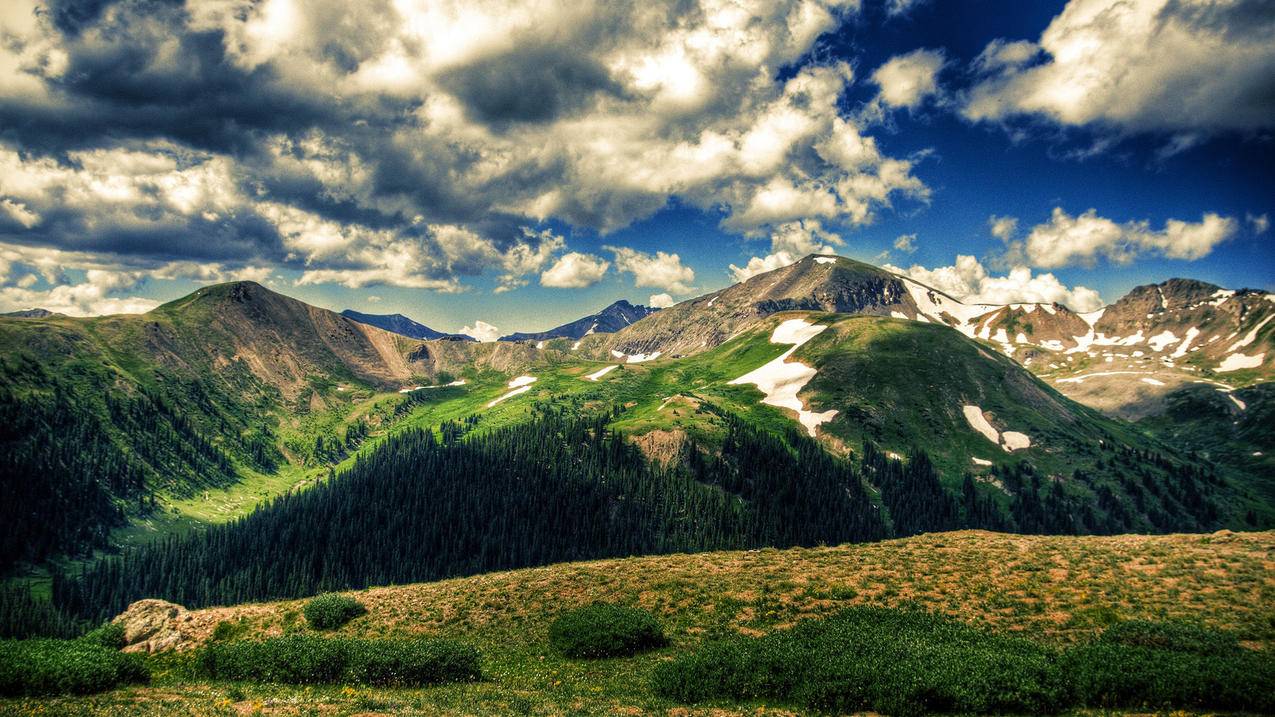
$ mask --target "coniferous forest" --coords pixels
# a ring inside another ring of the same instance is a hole
[[[136,598],[159,597],[193,607],[309,595],[324,591],[421,581],[574,560],[687,551],[837,544],[961,528],[1060,533],[1119,533],[1144,515],[1174,511],[1174,521],[1207,524],[1212,508],[1206,497],[1209,476],[1167,463],[1169,480],[1157,472],[1158,497],[1147,491],[1142,511],[1111,495],[1112,506],[1102,514],[1033,474],[1029,463],[993,474],[1013,489],[1013,501],[1004,506],[967,476],[959,492],[945,487],[924,452],[896,461],[869,444],[858,463],[837,457],[795,430],[778,436],[725,414],[722,445],[711,449],[688,442],[668,468],[650,461],[608,426],[609,415],[584,417],[555,406],[540,406],[532,421],[490,430],[475,430],[476,421],[445,423],[438,431],[408,430],[393,437],[317,487],[281,497],[243,519],[188,536],[173,537],[96,562],[76,575],[54,575],[53,600],[61,614],[98,620],[116,614]],[[1153,457],[1113,453],[1112,459],[1154,464]]]

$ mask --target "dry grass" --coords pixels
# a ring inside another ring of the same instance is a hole
[[[488,574],[424,584],[376,588],[353,593],[370,611],[342,631],[362,635],[442,635],[499,644],[513,637],[541,639],[549,623],[560,611],[599,600],[640,605],[661,615],[674,639],[687,639],[711,630],[763,631],[857,604],[898,605],[912,602],[997,631],[1021,632],[1064,643],[1087,637],[1117,619],[1189,618],[1241,632],[1247,640],[1275,642],[1275,532],[1198,535],[1080,537],[1007,535],[980,531],[961,531],[867,544],[822,548],[703,553],[606,560]],[[193,611],[187,630],[192,641],[202,641],[221,620],[246,620],[252,633],[279,634],[299,624],[302,600]]]
[[[457,637],[477,644],[483,651],[486,682],[416,690],[211,684],[187,676],[180,657],[162,660],[155,684],[82,699],[0,702],[0,714],[161,715],[538,714],[782,715],[791,711],[759,704],[682,707],[661,701],[647,690],[648,674],[658,662],[707,636],[729,631],[757,634],[856,604],[918,604],[994,630],[1019,633],[1058,644],[1084,639],[1119,618],[1187,618],[1238,631],[1253,647],[1275,647],[1275,533],[1093,537],[1039,537],[967,531],[842,547],[675,555],[575,563],[353,593],[370,611],[336,632],[364,636],[424,634]],[[547,627],[558,612],[598,600],[640,605],[659,614],[674,645],[651,655],[615,660],[574,662],[557,657],[547,646]],[[243,635],[275,634],[306,629],[300,613],[304,600],[193,611],[184,628],[193,644],[207,638],[220,620],[243,621]]]

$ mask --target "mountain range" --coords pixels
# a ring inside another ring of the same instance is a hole
[[[619,300],[596,313],[542,332],[518,332],[501,337],[500,341],[547,341],[559,338],[577,340],[589,335],[611,333],[621,330],[659,310],[640,305],[634,305],[625,300]]]
[[[473,337],[462,334],[450,334],[438,331],[417,322],[401,314],[387,314],[383,315],[362,313],[351,309],[342,310],[341,315],[352,320],[386,330],[410,338],[422,340],[442,340],[477,341]]]
[[[7,417],[0,438],[6,454],[2,570],[245,516],[259,500],[304,488],[333,469],[348,467],[403,431],[459,421],[488,429],[518,425],[547,408],[600,419],[653,464],[675,469],[694,455],[717,455],[742,424],[794,447],[810,445],[853,466],[892,534],[951,524],[943,507],[929,521],[907,527],[918,506],[899,502],[872,455],[933,471],[925,506],[941,505],[962,490],[979,501],[980,526],[1072,532],[1165,531],[1268,524],[1272,520],[1271,439],[1272,296],[1181,279],[1139,288],[1102,311],[1079,315],[1058,304],[973,305],[873,266],[831,256],[814,256],[658,312],[622,302],[558,329],[488,344],[445,337],[419,340],[397,332],[429,330],[406,318],[338,315],[246,281],[207,287],[145,314],[81,319],[57,316],[0,319],[0,405]],[[1053,490],[1051,524],[1037,514],[1045,495]],[[757,500],[742,485],[729,489],[747,503]],[[364,323],[384,319],[396,332]]]

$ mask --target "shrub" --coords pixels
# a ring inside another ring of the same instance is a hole
[[[569,611],[559,617],[551,624],[549,632],[550,644],[564,656],[572,658],[603,658],[633,655],[668,644],[662,629],[653,615],[642,609],[598,603]]]
[[[331,593],[317,596],[309,601],[304,608],[304,613],[309,624],[316,629],[327,630],[339,628],[354,618],[366,613],[365,607],[355,599],[345,596]]]
[[[397,639],[375,640],[318,637],[313,635],[292,635],[260,641],[209,643],[200,655],[200,666],[204,674],[215,679],[303,684],[344,683],[395,686],[414,686],[480,679],[478,652],[470,646],[445,640],[417,639]]]
[[[1100,638],[1101,643],[1170,650],[1200,654],[1228,654],[1240,649],[1237,638],[1233,633],[1204,627],[1193,623],[1169,621],[1162,622],[1144,621],[1127,621],[1113,625],[1104,631]]]
[[[873,711],[902,715],[952,711],[1046,713],[1060,710],[1066,703],[1066,690],[1054,667],[1054,654],[1027,640],[991,635],[946,618],[917,611],[861,607],[847,610],[827,619],[806,621],[793,628],[758,638],[739,637],[704,645],[700,650],[656,667],[652,684],[657,693],[675,700],[691,702],[720,698],[777,700],[794,703],[812,710],[842,712]]]
[[[1269,689],[1275,682],[1275,657],[1241,648],[1234,635],[1184,623],[1130,622],[1112,626],[1094,643],[1070,649],[1062,660],[1062,670],[1069,678],[1075,698],[1081,705],[1098,707],[1161,708],[1194,708],[1251,711],[1266,713],[1275,712],[1275,693]]]
[[[847,610],[825,620],[811,620],[761,638],[738,637],[704,644],[698,650],[656,667],[652,680],[657,694],[686,703],[714,699],[777,700],[820,711],[843,712],[874,711],[897,715],[943,712],[982,713],[1005,712],[1039,714],[1076,706],[1136,708],[1200,708],[1275,713],[1275,657],[1241,648],[1233,635],[1183,623],[1124,623],[1112,627],[1096,641],[1058,654],[1030,641],[986,633],[946,618],[921,612],[864,607]]]
[[[481,676],[477,651],[469,646],[445,640],[415,639],[359,641],[350,644],[347,678],[354,683],[381,686],[409,686],[478,680]]]
[[[84,635],[81,640],[112,650],[121,650],[125,645],[125,631],[122,624],[106,623]]]
[[[32,639],[16,641],[0,641],[0,695],[24,695],[87,694],[109,690],[121,684],[145,682],[150,678],[141,656],[122,653],[87,640]]]

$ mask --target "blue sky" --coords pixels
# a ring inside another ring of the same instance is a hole
[[[0,13],[0,70],[13,70],[0,96],[0,310],[40,305],[74,314],[139,311],[213,281],[250,278],[323,307],[408,315],[439,330],[459,331],[481,320],[505,332],[547,329],[623,298],[642,303],[690,298],[817,248],[900,270],[970,300],[1057,300],[1083,310],[1116,299],[1135,285],[1184,275],[1231,287],[1275,288],[1269,219],[1275,212],[1275,51],[1269,40],[1275,17],[1256,0],[1002,2],[759,3],[752,17],[706,2],[681,18],[617,1],[539,19],[481,3],[463,12],[424,1],[418,18],[376,4],[350,28],[322,22],[328,0],[271,0],[237,16],[195,0],[178,9],[131,3],[21,0]],[[177,57],[153,44],[164,33],[181,38]]]

